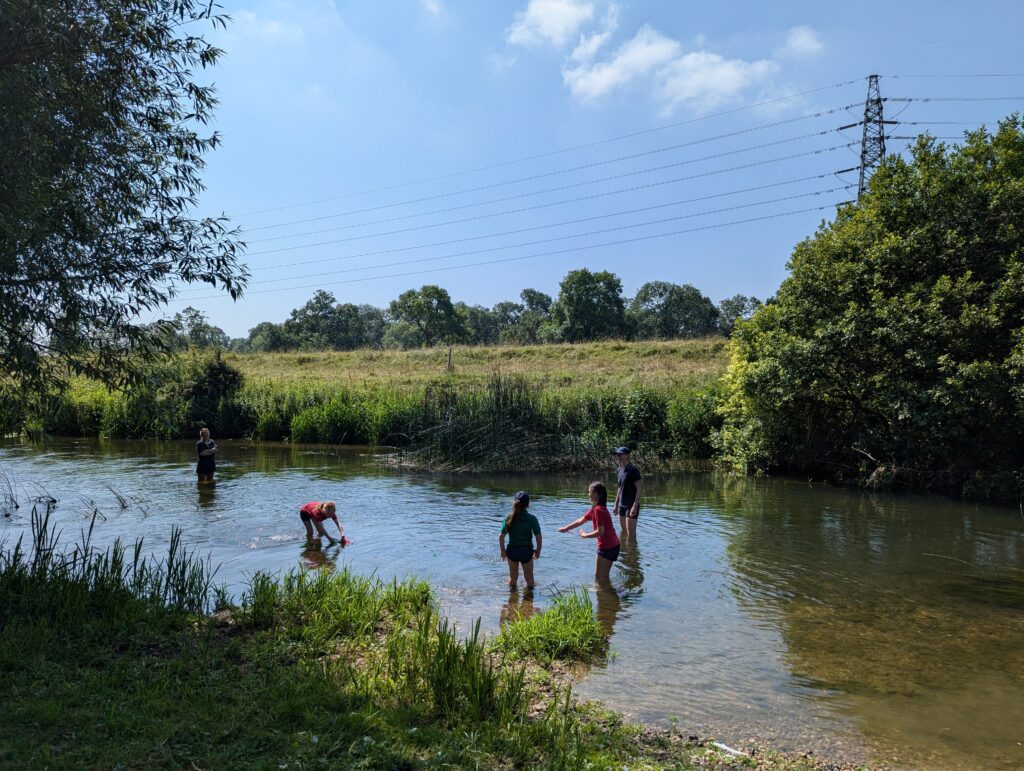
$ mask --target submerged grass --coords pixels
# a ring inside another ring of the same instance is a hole
[[[141,541],[129,550],[118,544],[102,553],[89,545],[89,533],[69,552],[63,552],[45,511],[35,516],[33,542],[0,549],[0,758],[0,766],[22,768],[69,767],[337,768],[502,767],[597,768],[732,767],[745,762],[665,733],[644,732],[593,706],[576,704],[567,688],[552,692],[536,689],[517,660],[520,651],[540,651],[546,656],[570,655],[592,645],[559,631],[558,639],[573,637],[573,644],[535,642],[553,629],[582,627],[587,605],[580,596],[565,596],[542,625],[498,645],[509,653],[495,653],[475,628],[464,638],[439,613],[427,584],[414,580],[387,582],[350,573],[292,573],[279,580],[259,572],[252,577],[238,607],[228,608],[223,590],[211,592],[212,569],[183,548],[177,532],[164,560],[146,558]],[[211,593],[221,609],[208,616]]]

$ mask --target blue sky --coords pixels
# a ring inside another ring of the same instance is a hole
[[[247,296],[235,304],[200,287],[187,290],[167,308],[169,314],[191,304],[235,337],[262,321],[280,321],[322,287],[343,301],[384,305],[408,288],[436,282],[458,300],[489,306],[531,286],[555,296],[564,273],[579,267],[617,272],[628,296],[650,279],[693,284],[716,301],[739,292],[764,298],[778,289],[792,247],[834,211],[834,202],[855,198],[856,173],[832,174],[858,163],[860,129],[834,130],[861,117],[868,73],[881,73],[882,95],[916,100],[886,103],[887,115],[919,124],[890,127],[893,133],[951,136],[1024,107],[1024,101],[922,101],[926,98],[1024,96],[1024,77],[961,77],[1018,73],[1024,4],[947,2],[913,3],[731,2],[536,0],[509,2],[430,0],[346,3],[326,0],[224,1],[233,23],[206,36],[226,51],[221,63],[203,76],[216,83],[220,100],[215,124],[224,145],[208,157],[201,214],[225,213],[244,229],[252,280]],[[901,151],[907,141],[892,140],[889,151]]]

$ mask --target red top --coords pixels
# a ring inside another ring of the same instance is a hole
[[[322,503],[315,501],[304,504],[299,511],[307,514],[314,520],[321,522],[332,517],[332,515],[326,513],[319,508]]]
[[[605,506],[595,505],[585,514],[592,523],[596,531],[602,524],[604,528],[604,534],[597,537],[597,549],[604,549],[614,548],[620,544],[611,516],[608,510]]]

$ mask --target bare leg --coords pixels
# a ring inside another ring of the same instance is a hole
[[[636,517],[626,517],[626,523],[624,526],[624,532],[628,527],[628,532],[629,540],[634,540],[636,535],[637,519]]]
[[[599,555],[596,557],[595,572],[595,577],[598,583],[604,586],[610,585],[610,572],[613,562]]]
[[[516,587],[517,585],[519,574],[519,563],[512,560],[508,559],[509,578],[507,583],[511,587]]]
[[[629,526],[629,517],[620,514],[620,537],[624,540],[628,540]]]
[[[305,528],[307,541],[311,541],[313,538],[313,529],[310,520],[303,520],[303,524]]]
[[[533,589],[535,585],[534,578],[534,561],[532,560],[529,562],[524,564],[523,567],[524,577],[527,589]]]

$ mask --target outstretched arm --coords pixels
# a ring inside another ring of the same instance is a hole
[[[601,537],[604,533],[605,529],[604,525],[599,525],[598,527],[590,531],[580,530],[580,537],[585,538],[597,538]]]
[[[564,526],[559,528],[559,532],[567,532],[580,525],[587,521],[588,518],[585,514],[573,522]]]

